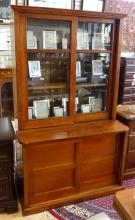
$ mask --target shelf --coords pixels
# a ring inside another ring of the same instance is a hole
[[[78,88],[83,87],[107,87],[107,84],[105,83],[99,83],[95,84],[87,83],[82,83],[80,84],[76,84],[77,89]]]
[[[38,86],[30,86],[29,85],[28,90],[37,90],[52,89],[66,89],[66,87],[67,87],[65,83],[57,83],[53,84]],[[76,84],[77,89],[78,88],[83,87],[107,87],[107,84],[105,83],[98,83],[94,84],[88,83],[79,83],[81,84]]]
[[[34,88],[34,90],[45,89],[60,89],[65,88],[66,90],[66,84],[64,83],[56,83],[54,84],[45,85],[39,86],[32,86],[28,87],[29,90],[33,90]]]
[[[112,53],[112,51],[110,50],[77,50],[78,53]]]
[[[70,53],[71,51],[69,49],[65,50],[53,50],[39,49],[27,49],[27,52],[30,53]]]

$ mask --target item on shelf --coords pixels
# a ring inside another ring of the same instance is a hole
[[[76,77],[81,77],[81,63],[82,62],[78,61],[76,63]]]
[[[87,77],[76,77],[76,83],[86,83],[87,81]]]
[[[33,101],[33,103],[35,111],[35,117],[38,118],[48,118],[49,114],[50,105],[50,101],[48,100],[36,100],[38,101]]]
[[[104,49],[103,34],[101,33],[93,33],[92,42],[92,49],[95,50],[103,50]]]
[[[96,98],[93,96],[91,96],[89,97],[88,98],[89,102],[88,100],[89,104],[92,104],[91,100]]]
[[[95,98],[90,100],[91,104],[91,111],[94,112],[101,112],[102,106],[102,99],[100,98]]]
[[[48,31],[43,31],[43,49],[57,49],[57,40],[56,31],[52,31],[50,30]]]
[[[92,60],[92,75],[103,75],[103,61],[101,60]]]
[[[88,32],[83,32],[79,31],[78,33],[77,31],[77,49],[80,50],[88,50],[89,48],[89,37]]]
[[[90,11],[95,11],[102,12],[104,9],[104,4],[105,0],[94,0],[92,4],[91,5],[91,1],[85,0],[83,0],[83,10]]]
[[[40,65],[40,61],[28,61],[29,71],[29,77],[32,78],[36,78],[34,77],[38,78],[36,77],[41,77],[41,70]]]
[[[28,107],[28,119],[32,119],[35,114],[35,110],[34,107]]]
[[[63,1],[57,0],[37,0],[39,1],[35,0],[28,0],[28,5],[31,6],[45,7],[54,8],[60,8],[67,9],[71,9],[71,0],[61,0]]]
[[[68,98],[63,97],[62,99],[62,103],[64,114],[65,115],[67,115],[67,108]]]
[[[67,41],[68,43],[67,39],[68,38],[62,38],[62,49],[67,49]]]
[[[82,106],[81,104],[81,109],[82,113],[90,113],[91,109],[91,104],[83,104]]]
[[[53,107],[53,112],[55,117],[62,117],[64,113],[63,110],[63,108],[62,108],[58,106],[59,107]]]
[[[25,5],[25,0],[17,0],[17,5]]]
[[[78,109],[79,99],[78,97],[75,97],[75,111],[77,112]]]
[[[33,31],[27,31],[27,49],[37,49],[37,40],[36,35],[35,37]]]

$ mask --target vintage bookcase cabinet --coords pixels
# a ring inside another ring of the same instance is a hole
[[[99,13],[93,12],[57,9],[17,6],[12,6],[12,10],[14,15],[15,29],[16,61],[16,91],[17,97],[16,101],[18,113],[19,129],[17,135],[19,141],[22,145],[23,149],[23,187],[22,200],[23,214],[26,215],[73,202],[92,198],[113,192],[121,187],[125,161],[126,145],[128,128],[116,120],[116,109],[118,88],[119,70],[119,61],[120,29],[121,19],[125,16],[120,14]]]

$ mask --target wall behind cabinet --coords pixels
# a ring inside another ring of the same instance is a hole
[[[105,12],[110,12],[119,13],[128,14],[126,15],[128,16],[123,19],[122,34],[122,41],[121,50],[124,51],[135,51],[135,1],[133,0],[106,0],[105,8]]]

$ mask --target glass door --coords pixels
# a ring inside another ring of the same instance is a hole
[[[112,51],[112,24],[91,23],[85,22],[79,22],[78,26],[77,39],[77,49],[76,72],[76,87],[75,108],[75,112],[81,116],[82,115],[90,114],[97,113],[95,114],[107,113],[108,109],[109,95],[109,87],[110,71]]]
[[[33,19],[29,18],[27,21],[27,62],[28,75],[27,73],[28,81],[28,120],[37,119],[59,118],[69,116],[69,91],[70,57],[70,31],[71,27],[70,21],[51,20],[39,19]]]

